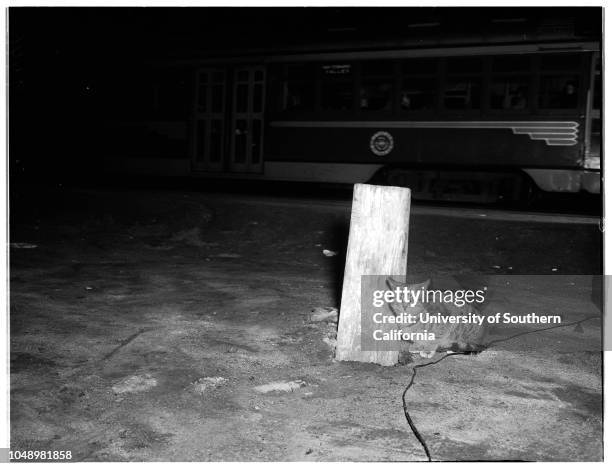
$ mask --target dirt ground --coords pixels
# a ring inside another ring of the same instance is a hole
[[[11,264],[11,450],[69,450],[76,461],[416,461],[425,459],[424,451],[405,421],[401,396],[412,375],[413,364],[393,367],[333,361],[334,324],[308,320],[314,307],[338,307],[349,214],[348,208],[250,202],[244,197],[175,192],[64,191],[53,193],[14,193],[11,208],[11,243]],[[408,407],[435,460],[602,460],[602,382],[598,319],[582,323],[580,329],[563,328],[519,337],[477,355],[448,357],[436,365],[421,368],[407,396]],[[577,320],[594,308],[588,299],[567,299],[553,278],[560,274],[585,275],[601,273],[600,233],[596,225],[507,222],[432,215],[412,216],[409,252],[409,273],[419,275],[556,274],[516,300],[555,310],[574,303]],[[340,252],[337,256],[324,257],[322,249]]]

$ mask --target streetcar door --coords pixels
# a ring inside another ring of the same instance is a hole
[[[260,173],[263,169],[263,121],[265,97],[265,68],[257,66],[244,66],[233,69],[232,92],[232,109],[230,123],[230,148],[229,169],[233,172]]]
[[[194,134],[192,140],[192,154],[193,168],[197,170],[219,172],[224,170],[224,158],[226,142],[226,123],[225,119],[226,107],[226,71],[221,68],[207,68],[196,71],[195,110],[195,116],[193,130]]]

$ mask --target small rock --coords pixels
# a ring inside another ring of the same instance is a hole
[[[204,394],[207,390],[215,388],[223,385],[227,383],[227,379],[223,377],[204,377],[199,379],[195,382],[192,385],[194,392],[200,394]]]
[[[337,308],[331,307],[327,307],[323,308],[321,307],[317,307],[312,310],[310,317],[310,322],[338,322],[338,316],[339,316]]]
[[[140,392],[149,390],[157,385],[157,379],[148,374],[138,376],[132,376],[127,378],[112,386],[112,390],[117,394]]]
[[[254,388],[257,392],[262,393],[267,393],[275,391],[284,392],[291,392],[307,385],[307,383],[301,380],[294,380],[296,381],[280,382],[273,382],[263,385],[258,386]]]
[[[325,249],[321,252],[327,257],[332,257],[337,255],[338,253],[337,251],[333,251]]]

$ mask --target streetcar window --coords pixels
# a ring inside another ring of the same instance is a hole
[[[225,87],[224,83],[213,83],[211,89],[212,101],[211,105],[211,109],[213,113],[223,112],[224,99]]]
[[[253,112],[258,113],[262,112],[263,108],[263,83],[255,83],[253,86],[253,102],[252,100],[253,108]]]
[[[216,113],[223,112],[225,88],[225,75],[224,71],[200,70],[197,75],[198,88],[197,95],[197,111],[200,113]]]
[[[557,109],[574,109],[578,106],[579,77],[576,75],[555,75],[551,76],[542,76],[540,81],[539,102],[540,108]]]
[[[529,77],[495,77],[490,86],[490,108],[498,110],[523,110],[529,108]]]
[[[400,94],[400,108],[405,111],[418,110],[432,110],[436,108],[437,88],[437,82],[436,77],[416,77],[414,78],[407,78],[403,80],[402,87]]]
[[[361,70],[361,85],[359,91],[359,106],[361,110],[378,111],[391,111],[392,107],[392,102],[394,75],[394,63],[390,61],[369,61],[362,63]]]
[[[235,108],[236,112],[244,113],[248,111],[248,83],[238,83],[236,89],[236,103]]]
[[[312,64],[302,64],[298,65],[289,65],[286,70],[286,79],[282,82],[281,110],[309,111],[314,109],[315,93],[314,68]]]
[[[252,124],[253,128],[251,145],[252,149],[251,159],[252,163],[259,163],[261,154],[262,121],[258,119],[253,119]]]
[[[321,107],[325,110],[348,110],[352,109],[353,101],[353,88],[352,83],[338,82],[332,82],[330,83],[323,83],[321,91]]]
[[[417,58],[403,61],[402,66],[402,70],[403,78],[399,95],[399,107],[401,111],[431,111],[437,109],[438,91],[438,68],[439,60],[435,58]]]
[[[242,163],[246,161],[247,143],[247,131],[248,127],[247,122],[244,118],[236,120],[235,139],[235,162]]]
[[[483,61],[482,57],[451,57],[446,60],[446,72],[447,74],[443,91],[443,101],[445,109],[457,110],[462,109],[467,110],[480,108],[480,102]]]
[[[480,106],[481,80],[479,77],[459,77],[453,78],[451,77],[446,79],[443,98],[445,108],[450,109],[478,109]]]
[[[312,110],[314,107],[314,82],[286,82],[284,92],[284,103],[283,110]]]
[[[540,56],[540,70],[538,98],[538,104],[541,109],[576,109],[579,103],[581,88],[580,78],[582,59],[582,55],[574,53],[554,53]]]
[[[369,79],[363,80],[360,90],[360,109],[365,110],[381,110],[390,111],[391,109],[392,97],[392,90],[393,88],[391,79]]]
[[[223,126],[223,122],[220,118],[211,120],[210,139],[210,161],[214,162],[221,161],[222,157],[222,152]]]
[[[324,110],[351,110],[353,107],[354,94],[353,75],[352,65],[348,64],[329,64],[321,66],[321,108]]]

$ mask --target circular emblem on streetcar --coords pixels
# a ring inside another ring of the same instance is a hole
[[[371,136],[370,143],[370,148],[373,153],[378,156],[386,156],[393,150],[394,146],[394,141],[392,136],[389,132],[383,131],[378,131]]]

